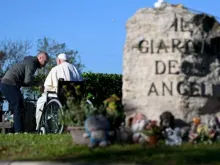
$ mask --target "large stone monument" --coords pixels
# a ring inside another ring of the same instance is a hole
[[[215,18],[204,14],[196,14],[192,12],[180,5],[163,4],[161,8],[146,8],[140,9],[127,21],[126,28],[127,32],[126,41],[124,48],[123,67],[123,104],[128,115],[134,112],[143,112],[148,118],[158,120],[161,113],[165,111],[169,111],[173,113],[175,117],[186,121],[191,121],[194,116],[204,116],[208,114],[218,114],[220,111],[220,87],[220,28],[219,24]]]

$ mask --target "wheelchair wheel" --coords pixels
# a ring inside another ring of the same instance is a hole
[[[46,134],[46,131],[45,127],[40,127],[39,133],[42,134]]]
[[[42,115],[40,121],[39,126],[39,130],[37,131],[41,134],[45,134],[49,133],[56,134],[61,134],[63,131],[64,127],[59,121],[59,115],[64,113],[63,112],[63,111],[61,103],[56,99],[51,99],[45,107]]]

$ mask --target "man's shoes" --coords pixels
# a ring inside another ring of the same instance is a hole
[[[18,132],[14,133],[15,134],[13,135],[22,134],[28,134],[28,132]],[[9,133],[12,134],[13,134],[13,133]]]

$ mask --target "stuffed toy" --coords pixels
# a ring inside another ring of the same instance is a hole
[[[182,143],[181,133],[181,129],[179,128],[171,129],[173,128],[166,128],[165,133],[166,131],[166,135],[165,144],[171,146],[177,145],[181,145]]]
[[[97,146],[104,147],[110,144],[109,140],[108,139],[110,135],[111,137],[113,133],[114,132],[110,131],[110,125],[108,120],[102,115],[94,116],[96,115],[92,116],[91,116],[85,120],[85,131],[84,138],[90,138],[89,147],[89,148],[93,148]]]
[[[165,132],[166,128],[170,128],[174,129],[174,124],[175,120],[174,116],[171,112],[167,111],[163,112],[160,116],[160,126],[162,129],[163,132],[164,130]]]
[[[131,129],[133,133],[133,141],[136,143],[140,143],[142,144],[147,142],[148,136],[147,136],[143,133],[142,132],[145,128],[149,122],[146,118],[146,116],[140,113],[138,114],[136,114],[133,119],[132,122]]]
[[[138,143],[143,143],[147,142],[147,136],[140,132],[143,130],[144,130],[149,121],[147,119],[145,115],[141,113],[137,113],[133,115],[129,118],[128,123],[129,121],[128,126],[130,126],[131,129],[133,133],[133,142]]]
[[[207,119],[207,123],[209,130],[210,138],[212,138],[212,140],[219,140],[220,138],[220,125],[219,121],[217,117],[213,115],[209,116]]]
[[[146,125],[147,125],[148,121],[149,120],[147,120],[145,115],[138,113],[140,114],[135,115],[132,121],[132,123],[131,128],[133,132],[137,132],[143,130]]]
[[[206,123],[209,127],[211,129],[219,130],[220,128],[220,124],[218,118],[214,115],[210,116],[207,118],[207,123]]]

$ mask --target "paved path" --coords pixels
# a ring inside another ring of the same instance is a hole
[[[99,164],[91,163],[93,164],[85,163],[70,163],[54,162],[43,162],[35,161],[37,162],[29,161],[19,161],[21,162],[17,161],[0,161],[0,165],[102,165],[104,164]],[[109,164],[105,164],[108,165],[135,165],[133,164],[122,164],[113,163]]]
[[[70,163],[54,162],[43,162],[35,161],[37,162],[29,161],[19,161],[21,162],[17,161],[8,162],[6,161],[2,161],[1,160],[0,165],[88,165],[90,164],[75,163]],[[94,165],[96,165],[95,163]]]
[[[88,165],[90,164],[76,163],[70,163],[54,162],[47,162],[35,161],[37,162],[31,161],[10,161],[12,162],[6,161],[2,161],[1,160],[0,165]],[[95,163],[94,165],[96,165]]]

